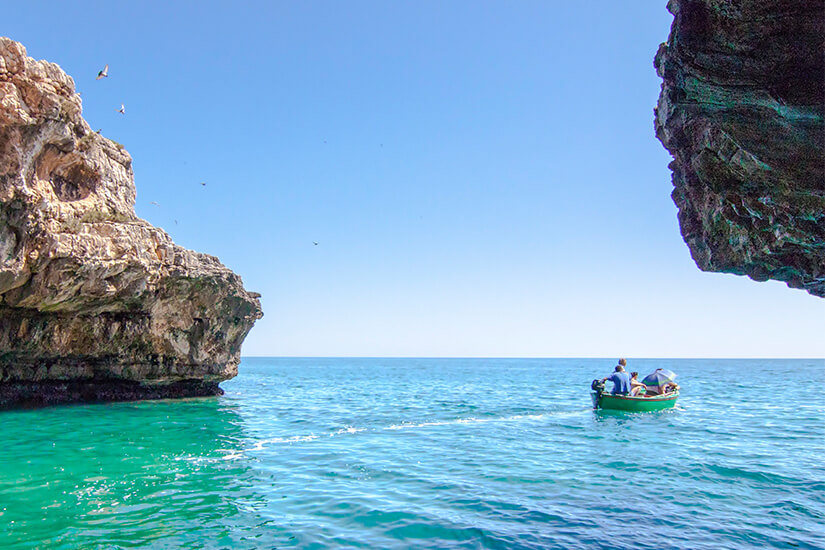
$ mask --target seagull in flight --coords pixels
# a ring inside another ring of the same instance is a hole
[[[120,109],[118,111],[119,113],[124,114],[125,114],[125,108],[124,104],[121,104]]]
[[[313,241],[313,245],[316,246],[319,244],[317,241]]]
[[[203,186],[206,186],[206,182],[201,182],[199,183]]]
[[[103,78],[108,77],[108,72],[109,66],[107,63],[104,68],[100,71],[99,72],[95,80],[99,80]]]
[[[151,201],[150,205],[151,204],[159,207],[160,206],[158,202],[154,201]]]

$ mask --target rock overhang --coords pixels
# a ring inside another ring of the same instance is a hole
[[[655,115],[656,135],[673,156],[673,199],[679,209],[680,230],[699,269],[746,275],[757,281],[776,279],[820,297],[825,296],[825,57],[823,51],[825,32],[825,3],[820,0],[750,0],[734,3],[715,0],[670,0],[667,7],[675,16],[668,41],[659,48],[654,63],[663,83]]]

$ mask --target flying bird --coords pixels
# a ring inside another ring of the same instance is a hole
[[[203,186],[206,186],[206,183],[205,182],[201,182],[199,183]]]
[[[150,205],[151,204],[159,207],[160,206],[158,202],[154,201],[151,201]]]
[[[124,104],[121,104],[120,109],[118,111],[119,113],[124,114],[125,114],[125,108]]]
[[[100,71],[99,72],[95,80],[99,80],[103,78],[108,77],[108,72],[109,66],[107,63],[104,68]]]
[[[314,241],[313,240],[313,245],[316,246],[319,244],[318,242]]]
[[[102,130],[103,129],[99,129],[94,133],[99,134],[100,134]]]

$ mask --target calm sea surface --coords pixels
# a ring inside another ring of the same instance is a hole
[[[609,374],[614,361],[586,359],[247,359],[243,360],[239,377],[225,384],[226,395],[220,398],[78,406],[0,413],[0,548],[654,548],[825,548],[825,410],[821,390],[825,369],[824,360],[630,360],[630,367],[643,375],[660,365],[678,372],[683,393],[676,410],[641,414],[595,412],[590,407],[589,381]]]

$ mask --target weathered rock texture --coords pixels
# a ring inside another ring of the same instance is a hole
[[[825,94],[825,2],[818,0],[670,0],[668,8],[675,17],[668,42],[660,47],[655,60],[657,71],[664,81],[656,112],[656,134],[673,156],[673,199],[678,207],[681,231],[697,265],[703,270],[747,275],[756,280],[777,279],[821,297],[825,296]]]
[[[219,394],[218,383],[236,375],[242,341],[261,313],[257,294],[245,291],[240,278],[211,256],[192,252],[174,244],[165,232],[136,217],[134,207],[136,193],[130,156],[120,145],[93,132],[81,116],[81,101],[72,81],[57,65],[28,58],[22,44],[0,37],[0,406],[87,400],[108,400]]]

